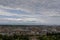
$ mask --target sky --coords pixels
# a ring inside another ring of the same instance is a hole
[[[12,24],[19,25],[17,24],[22,25],[42,25],[40,24],[45,25],[60,25],[60,0],[0,0],[0,24]]]

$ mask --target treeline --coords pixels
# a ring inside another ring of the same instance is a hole
[[[10,35],[4,35],[0,34],[0,40],[29,40],[29,39],[28,35],[16,35],[18,34]]]
[[[60,33],[48,33],[45,35],[20,35],[16,34],[10,35],[4,35],[0,34],[0,40],[30,40],[31,37],[33,37],[32,40],[34,37],[35,36],[37,40],[60,40]]]
[[[0,25],[2,27],[60,27],[60,25],[58,26],[46,25]]]

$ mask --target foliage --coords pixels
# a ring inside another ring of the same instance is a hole
[[[11,35],[4,35],[0,34],[0,40],[29,40],[31,36],[27,35],[19,35],[15,34]],[[45,35],[38,35],[37,40],[60,40],[60,33],[49,33]],[[34,35],[33,34],[33,36],[34,36]]]

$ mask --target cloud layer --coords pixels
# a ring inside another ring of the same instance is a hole
[[[36,24],[34,25],[38,24],[37,25],[43,24],[50,25],[60,25],[60,0],[0,0],[0,24],[27,24],[25,25],[30,24],[28,25],[34,24],[32,25]]]

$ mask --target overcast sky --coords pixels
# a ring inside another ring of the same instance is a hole
[[[22,24],[25,25],[23,24],[28,25],[33,25],[31,24],[35,25],[33,24],[38,25],[42,24],[47,25],[60,25],[60,0],[0,0],[0,24],[20,24],[20,25]]]

